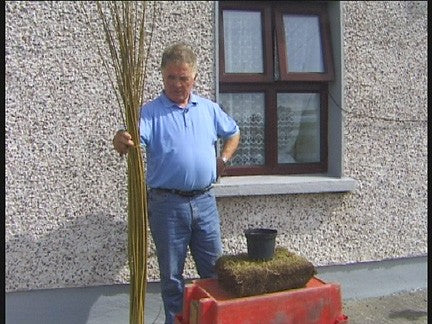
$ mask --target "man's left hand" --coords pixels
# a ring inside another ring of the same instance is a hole
[[[217,160],[217,178],[218,178],[225,175],[226,164],[222,158],[220,157],[218,157]]]

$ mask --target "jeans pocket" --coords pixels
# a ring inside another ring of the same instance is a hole
[[[166,193],[155,190],[150,190],[148,197],[148,199],[149,203],[154,204],[160,204],[165,202],[167,198],[168,194]]]
[[[206,192],[204,194],[206,198],[211,198],[215,200],[216,200],[216,199],[213,189],[211,189]]]

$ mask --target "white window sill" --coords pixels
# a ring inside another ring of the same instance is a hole
[[[354,179],[347,177],[337,178],[324,175],[305,175],[291,176],[242,176],[222,177],[214,186],[214,190],[216,197],[240,196],[267,195],[288,194],[315,193],[340,192],[346,192],[353,191],[357,186],[358,182]]]

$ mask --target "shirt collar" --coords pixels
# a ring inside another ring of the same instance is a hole
[[[164,91],[162,89],[161,97],[160,95],[163,104],[166,108],[167,107],[177,106],[177,104],[167,97]],[[194,106],[197,104],[198,100],[197,95],[191,92],[189,102],[189,104],[193,104]]]

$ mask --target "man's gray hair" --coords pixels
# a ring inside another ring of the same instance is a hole
[[[184,43],[175,43],[164,50],[162,57],[161,66],[162,71],[169,63],[185,63],[189,65],[196,74],[197,72],[197,58],[194,52],[189,46]]]

